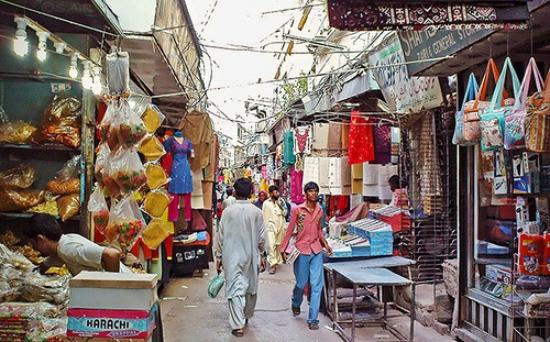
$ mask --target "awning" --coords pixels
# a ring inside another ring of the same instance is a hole
[[[366,74],[361,74],[354,77],[345,83],[344,84],[341,90],[336,97],[336,101],[339,102],[358,96],[367,92],[380,89],[378,85],[375,81],[371,71],[367,70]]]
[[[533,54],[544,53],[550,49],[547,38],[550,34],[550,25],[547,24],[550,17],[550,0],[536,0],[529,3],[532,30],[524,31],[512,31],[508,32],[493,30],[463,30],[449,31],[441,30],[437,31],[399,32],[399,36],[405,57],[406,62],[412,62],[424,59],[433,59],[428,63],[414,63],[407,65],[410,76],[449,76],[465,70],[474,65],[486,62],[489,56],[497,57],[510,53],[530,53],[533,47]],[[438,61],[433,58],[453,55],[453,58]],[[531,48],[531,41],[535,42]]]
[[[347,31],[418,29],[428,26],[447,26],[462,27],[472,25],[524,25],[530,17],[527,6],[527,0],[519,1],[483,1],[480,5],[479,1],[468,0],[458,1],[447,1],[435,0],[415,1],[395,0],[385,1],[363,0],[328,0],[329,23],[331,27]]]
[[[172,70],[163,57],[163,54],[152,36],[134,36],[122,40],[122,48],[130,53],[130,68],[133,76],[141,81],[139,85],[147,89],[150,95],[158,95],[182,92],[182,89],[176,79]],[[155,99],[155,103],[167,117],[166,125],[172,127],[178,127],[181,118],[185,112],[187,101],[186,95],[179,95]]]

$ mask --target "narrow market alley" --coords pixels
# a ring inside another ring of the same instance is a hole
[[[227,302],[223,296],[223,290],[216,299],[209,298],[207,294],[208,282],[216,270],[211,266],[202,277],[184,278],[173,278],[164,292],[161,304],[162,317],[165,341],[182,341],[181,336],[185,336],[185,341],[194,342],[218,342],[233,341],[252,342],[269,341],[274,342],[285,341],[292,342],[307,341],[338,342],[343,340],[331,329],[331,320],[325,315],[320,315],[320,328],[317,332],[309,330],[305,321],[307,316],[307,308],[305,300],[302,306],[302,315],[293,319],[290,309],[289,302],[294,280],[291,267],[286,265],[275,275],[261,274],[259,296],[255,314],[243,338],[236,338],[231,335],[228,320]],[[357,341],[395,341],[391,334],[379,327],[357,328]],[[437,342],[455,341],[448,336],[443,336],[432,330],[421,325],[417,322],[415,326],[415,342]],[[408,332],[408,316],[391,309],[389,313],[391,324],[399,331],[405,334]]]

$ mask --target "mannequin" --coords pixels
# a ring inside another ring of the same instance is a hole
[[[181,131],[176,131],[173,136],[168,138],[164,143],[165,150],[173,155],[173,160],[170,175],[171,180],[168,186],[168,191],[172,197],[172,201],[169,207],[169,220],[174,222],[178,221],[180,204],[182,197],[184,201],[185,217],[186,221],[191,221],[191,194],[193,190],[192,185],[192,177],[188,158],[194,158],[195,155],[192,143],[184,137]]]

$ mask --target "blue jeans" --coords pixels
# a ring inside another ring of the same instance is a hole
[[[309,313],[307,323],[319,323],[318,318],[321,296],[324,282],[323,279],[323,256],[321,251],[320,253],[308,255],[300,254],[294,264],[294,272],[296,280],[296,284],[293,291],[292,300],[292,307],[300,308],[302,302],[305,288],[309,280],[310,290],[310,302]]]

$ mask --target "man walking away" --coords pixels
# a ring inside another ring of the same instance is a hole
[[[270,267],[269,274],[275,274],[278,266],[283,263],[282,256],[278,249],[282,241],[285,232],[286,222],[285,218],[286,214],[286,204],[280,197],[279,188],[273,185],[268,188],[270,198],[263,203],[263,214],[265,227],[267,235],[267,239],[269,246],[268,263]]]
[[[309,281],[310,289],[310,302],[309,313],[307,322],[310,330],[319,330],[319,322],[318,318],[321,295],[323,288],[323,261],[322,250],[325,249],[328,255],[332,255],[332,250],[323,235],[321,222],[323,215],[321,207],[317,202],[319,188],[317,184],[313,182],[309,182],[304,187],[304,192],[306,195],[306,202],[294,209],[291,215],[291,219],[282,243],[279,250],[284,253],[288,247],[289,241],[295,230],[296,236],[295,247],[300,253],[294,264],[294,271],[296,282],[292,296],[292,314],[297,317],[300,313],[300,309],[304,294],[304,289]]]
[[[253,315],[256,303],[256,297],[258,286],[259,272],[265,270],[265,236],[262,212],[248,200],[254,190],[250,179],[242,178],[236,181],[234,185],[236,196],[236,202],[224,211],[216,237],[215,252],[218,272],[224,271],[226,297],[229,305],[229,319],[233,335],[241,338],[244,334],[244,328]]]
[[[224,210],[228,207],[236,202],[236,198],[233,195],[234,189],[230,187],[228,187],[226,191],[227,197],[223,202],[222,205],[222,210]]]

